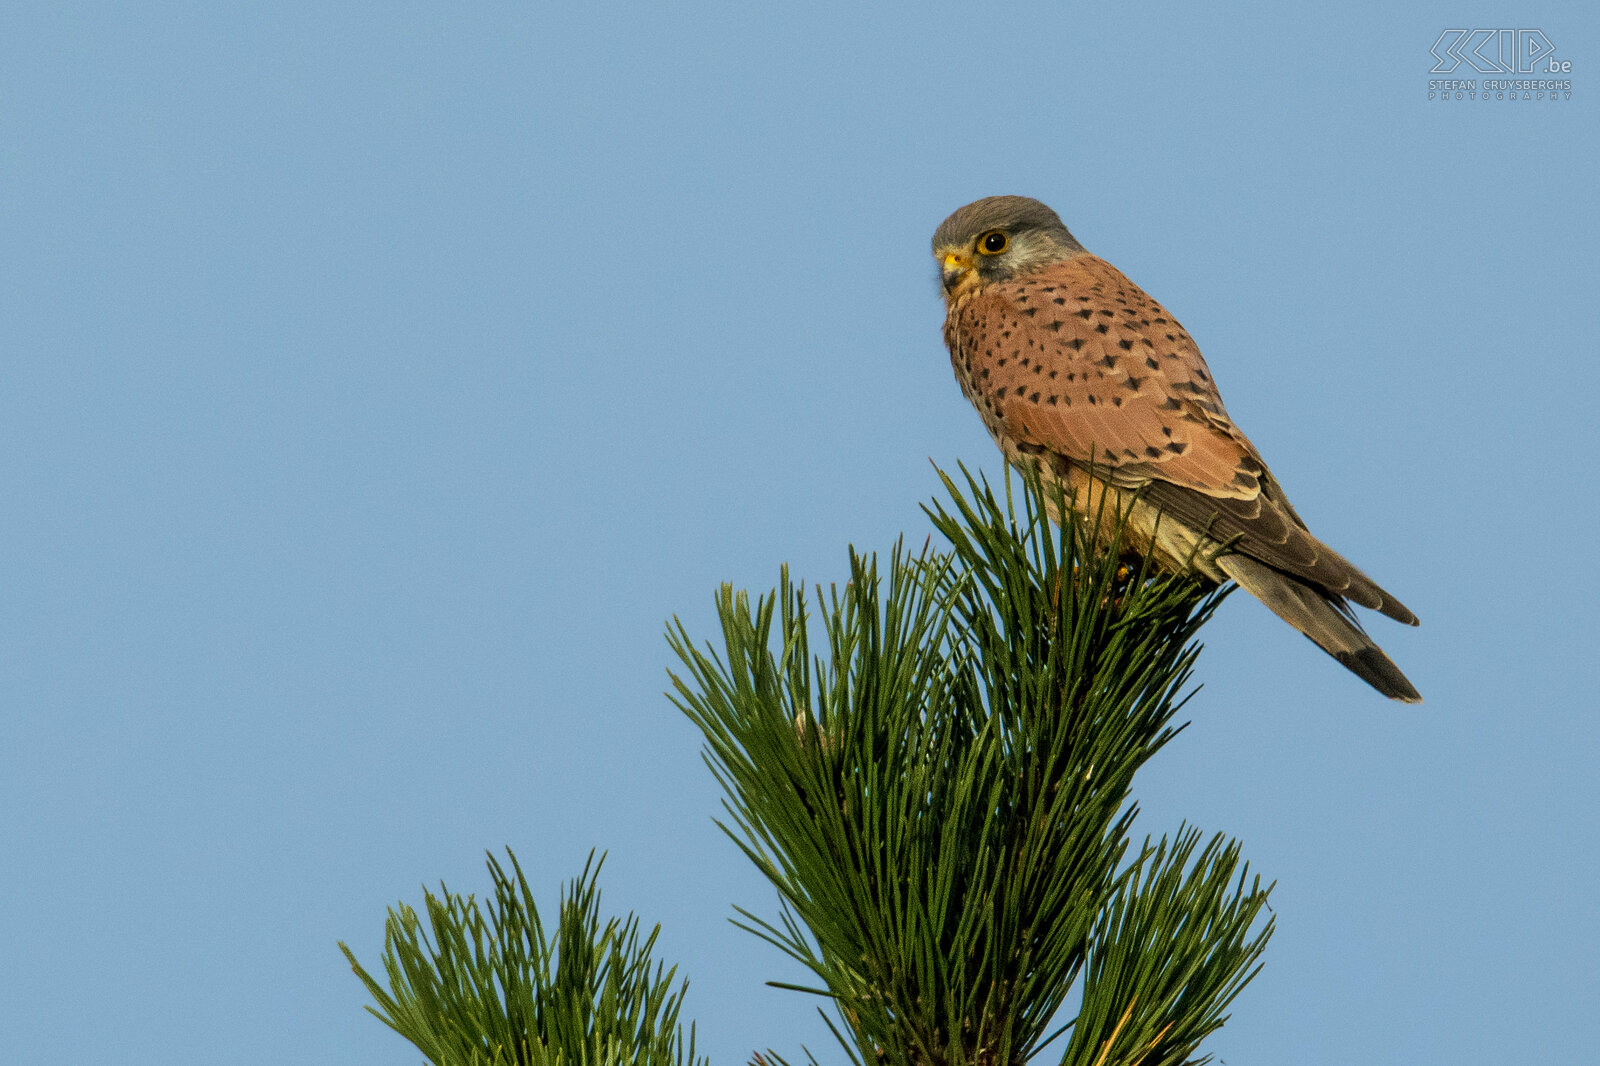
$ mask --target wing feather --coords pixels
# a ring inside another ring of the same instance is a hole
[[[1170,313],[1108,262],[1087,254],[1057,262],[1018,279],[989,285],[951,308],[945,334],[961,384],[991,427],[1024,447],[1049,450],[1079,464],[1094,464],[1095,473],[1121,488],[1143,488],[1147,500],[1187,524],[1266,564],[1412,625],[1416,617],[1347,561],[1317,540],[1295,513],[1251,442],[1229,418],[1210,372],[1194,341]]]

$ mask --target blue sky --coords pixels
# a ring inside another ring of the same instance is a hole
[[[536,5],[7,5],[0,24],[0,868],[0,1035],[15,1062],[415,1062],[414,1052],[368,1016],[334,941],[376,962],[385,907],[439,881],[481,890],[484,850],[512,845],[546,897],[603,847],[607,906],[663,923],[661,948],[692,980],[687,1007],[716,1066],[737,1066],[756,1048],[832,1050],[808,1000],[761,983],[794,975],[771,950],[726,924],[734,903],[770,910],[771,895],[711,822],[718,798],[691,728],[663,699],[667,617],[709,636],[717,583],[768,588],[783,562],[816,581],[842,575],[846,550],[924,536],[933,460],[1001,466],[947,364],[928,238],[949,210],[988,193],[1034,194],[1179,317],[1203,348],[1228,402],[1314,529],[1417,610],[1423,628],[1370,627],[1428,698],[1420,709],[1386,703],[1243,595],[1209,625],[1190,728],[1137,783],[1148,831],[1190,822],[1239,837],[1254,868],[1278,883],[1267,966],[1207,1049],[1242,1063],[1582,1061],[1600,1041],[1600,807],[1595,534],[1596,256],[1600,21],[1590,5],[1354,5],[1343,9],[1143,7],[740,5],[578,10]],[[1429,103],[1429,48],[1446,27],[1539,26],[1573,69],[1570,101]]]

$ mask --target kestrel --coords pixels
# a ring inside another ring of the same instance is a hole
[[[1087,252],[1048,206],[1026,197],[1000,196],[979,200],[950,214],[932,237],[947,309],[943,333],[961,386],[1011,465],[1037,469],[1049,484],[1060,484],[1072,510],[1109,524],[1117,511],[1128,515],[1123,544],[1166,570],[1237,583],[1379,692],[1404,702],[1421,702],[1419,693],[1355,620],[1352,602],[1411,626],[1419,621],[1406,607],[1309,532],[1255,448],[1228,416],[1204,359],[1188,333],[1168,311],[1106,261]]]

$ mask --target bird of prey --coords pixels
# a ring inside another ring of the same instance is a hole
[[[1049,207],[1031,198],[998,195],[955,210],[938,228],[932,240],[947,309],[943,333],[961,387],[1011,465],[1037,469],[1049,484],[1059,484],[1072,510],[1105,524],[1125,514],[1124,545],[1170,572],[1195,574],[1220,584],[1230,578],[1386,697],[1420,703],[1420,694],[1360,626],[1349,604],[1370,608],[1410,626],[1419,622],[1409,609],[1310,533],[1249,439],[1229,418],[1200,350],[1175,317],[1109,263],[1087,252]]]

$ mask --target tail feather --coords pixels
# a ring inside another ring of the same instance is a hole
[[[1232,553],[1220,556],[1215,564],[1238,584],[1359,677],[1387,697],[1409,703],[1421,703],[1422,697],[1401,671],[1363,630],[1341,598],[1333,597],[1304,582],[1283,573],[1247,555]]]

